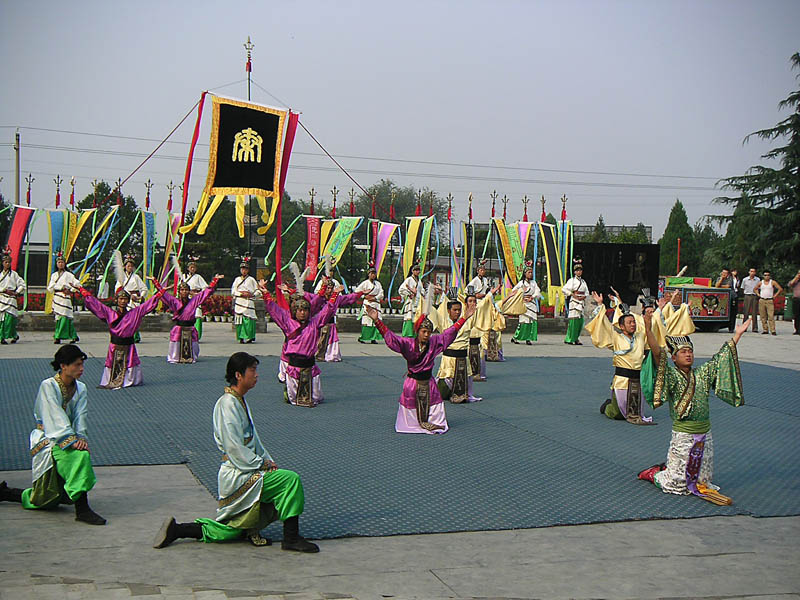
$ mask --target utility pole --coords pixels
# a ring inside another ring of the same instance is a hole
[[[15,204],[20,206],[20,178],[21,180],[20,169],[21,139],[19,129],[17,129],[15,135],[14,149],[15,151]]]

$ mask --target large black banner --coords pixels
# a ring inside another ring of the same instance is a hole
[[[214,96],[208,177],[205,190],[208,195],[244,195],[251,194],[264,197],[275,197],[279,188],[283,130],[286,112],[268,107]]]
[[[539,227],[546,260],[548,283],[549,286],[561,288],[566,281],[562,281],[561,273],[559,269],[559,255],[556,230],[554,225],[540,222]],[[566,271],[571,278],[571,265]]]
[[[590,290],[599,292],[606,298],[611,292],[609,287],[614,287],[620,294],[623,301],[632,306],[643,288],[650,288],[652,296],[656,296],[658,287],[659,249],[658,244],[611,244],[574,242],[574,257],[582,259],[584,269],[583,276]]]

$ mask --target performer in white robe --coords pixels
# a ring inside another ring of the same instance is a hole
[[[481,300],[489,291],[491,286],[489,280],[486,276],[486,266],[487,262],[486,259],[480,259],[477,271],[477,275],[469,282],[467,287],[471,286],[476,299]]]
[[[46,290],[53,294],[52,307],[55,319],[54,344],[60,344],[61,340],[80,341],[74,327],[73,316],[72,292],[79,290],[80,283],[72,273],[66,270],[66,262],[61,252],[59,252],[56,259],[56,271],[52,273]]]
[[[380,304],[384,297],[384,292],[381,284],[377,277],[377,272],[374,267],[370,267],[368,273],[368,278],[361,283],[354,291],[363,295],[363,303],[361,313],[361,334],[357,341],[360,343],[368,343],[377,344],[382,337],[374,322],[366,313],[365,308],[370,307],[378,311],[379,319],[382,318],[382,312]]]
[[[262,296],[257,281],[250,274],[250,257],[244,257],[240,265],[240,276],[235,279],[230,292],[233,297],[234,321],[236,328],[236,337],[240,344],[251,343],[255,341],[256,333],[256,315],[254,298]]]
[[[26,286],[25,282],[15,271],[11,270],[12,259],[11,250],[7,246],[2,255],[2,269],[0,273],[0,344],[16,343],[19,338],[16,327],[18,320],[18,312],[17,297],[25,293]]]
[[[526,310],[525,313],[519,316],[519,325],[512,339],[512,343],[519,344],[522,340],[528,345],[532,345],[532,342],[538,340],[538,313],[539,311],[538,302],[542,297],[541,291],[533,277],[533,264],[528,260],[522,279],[515,285],[512,291],[520,291],[523,295]]]
[[[403,337],[413,338],[417,335],[414,330],[414,323],[416,308],[419,298],[425,295],[419,279],[420,273],[420,265],[414,264],[411,269],[411,275],[402,282],[397,290],[403,301],[403,325],[401,335]]]
[[[190,257],[187,266],[187,272],[180,277],[189,287],[189,298],[193,297],[207,288],[208,284],[201,275],[197,273],[197,257]],[[203,311],[201,306],[198,306],[195,312],[195,329],[197,332],[198,343],[202,338]]]
[[[299,517],[304,507],[304,490],[298,474],[287,469],[279,469],[269,452],[265,449],[255,428],[250,410],[245,398],[246,393],[256,385],[258,359],[242,351],[232,355],[227,363],[226,378],[229,385],[215,405],[213,415],[214,440],[223,457],[218,474],[219,501],[215,519],[201,518],[191,523],[177,523],[174,517],[166,518],[154,541],[154,548],[163,548],[179,538],[192,538],[208,542],[222,542],[247,537],[254,546],[272,545],[270,541],[258,533],[271,522],[278,519],[284,522],[284,538],[281,545],[282,549],[303,552],[319,552],[318,546],[299,535]]]
[[[86,356],[77,346],[71,345],[58,349],[51,364],[57,372],[55,376],[44,380],[40,385],[34,407],[35,428],[30,435],[30,452],[32,459],[32,487],[24,490],[8,487],[4,480],[0,485],[0,501],[20,502],[25,509],[44,509],[56,506],[60,503],[75,504],[76,520],[95,525],[104,525],[107,521],[89,508],[88,493],[97,481],[92,468],[87,435],[87,388],[79,379],[83,373]]]
[[[562,288],[563,293],[567,297],[568,307],[568,326],[564,343],[574,345],[582,345],[579,339],[584,323],[584,312],[585,300],[589,293],[589,289],[587,283],[582,279],[583,269],[582,264],[578,263],[573,268],[574,276],[567,281]]]

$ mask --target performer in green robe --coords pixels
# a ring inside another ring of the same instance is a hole
[[[0,501],[20,502],[25,509],[43,509],[57,507],[59,503],[75,504],[76,520],[95,525],[103,525],[107,522],[89,507],[87,495],[97,481],[91,463],[87,435],[87,394],[85,384],[79,381],[84,369],[84,361],[87,356],[75,344],[59,348],[51,364],[57,372],[55,376],[44,380],[40,385],[34,407],[35,428],[30,435],[30,451],[32,458],[32,471],[33,487],[27,489],[9,488],[4,480],[0,485]]]
[[[651,403],[654,409],[667,402],[673,422],[672,435],[666,463],[655,465],[639,473],[638,478],[653,483],[666,493],[679,494],[693,494],[718,505],[732,505],[732,500],[718,492],[719,488],[712,483],[713,469],[713,443],[708,402],[711,391],[718,397],[732,406],[740,406],[744,403],[741,376],[736,345],[750,323],[749,319],[736,328],[734,336],[707,362],[696,369],[692,368],[694,358],[692,342],[688,336],[666,336],[667,349],[661,348],[653,331],[652,315],[646,314],[644,320],[648,343],[657,367],[653,397]],[[668,365],[666,349],[670,352],[675,366]]]
[[[218,476],[219,500],[215,519],[200,518],[191,523],[177,523],[173,516],[165,520],[154,541],[154,548],[163,548],[179,538],[192,538],[208,542],[223,542],[247,537],[252,544],[258,546],[272,545],[270,541],[258,532],[276,519],[283,521],[284,538],[281,545],[282,549],[303,552],[319,552],[319,547],[299,535],[299,517],[304,507],[304,490],[298,474],[287,469],[279,469],[269,453],[262,444],[254,425],[245,394],[256,385],[258,359],[244,352],[237,352],[231,356],[227,364],[226,379],[229,384],[215,406],[213,416],[214,440],[222,455]]]

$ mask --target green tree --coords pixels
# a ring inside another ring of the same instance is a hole
[[[671,210],[667,226],[661,238],[658,242],[660,249],[660,273],[666,275],[676,274],[678,247],[678,239],[680,239],[681,251],[680,250],[681,268],[687,264],[689,274],[694,274],[695,265],[695,248],[693,230],[689,224],[687,215],[681,200],[677,199]]]
[[[698,276],[715,277],[723,267],[734,268],[736,264],[731,263],[723,251],[722,244],[722,237],[707,219],[699,219],[693,229],[694,244],[697,250],[697,260],[694,274]]]
[[[4,249],[10,231],[11,221],[13,213],[13,209],[9,208],[0,214],[0,242]],[[0,192],[0,211],[12,205],[6,202],[4,196]]]
[[[611,238],[605,226],[603,215],[600,215],[597,221],[594,229],[592,233],[584,237],[582,241],[596,243],[610,243]]]
[[[743,143],[747,143],[753,136],[762,140],[773,141],[781,140],[782,144],[765,153],[762,158],[779,162],[779,167],[753,166],[745,174],[721,180],[722,189],[736,193],[716,198],[715,202],[735,207],[732,215],[719,215],[714,219],[735,228],[733,235],[725,240],[728,251],[741,253],[736,257],[745,264],[771,269],[776,278],[787,280],[796,271],[800,249],[800,88],[790,93],[788,97],[778,103],[779,110],[789,109],[792,113],[773,127],[754,132],[745,137]],[[800,53],[796,53],[789,59],[793,69],[800,69]],[[744,247],[732,246],[741,241],[745,242]],[[745,232],[751,237],[741,240]]]
[[[640,244],[649,244],[650,242],[648,238],[647,231],[643,223],[639,222],[635,227],[623,227],[621,232],[618,234],[610,237],[610,241],[613,243]]]

